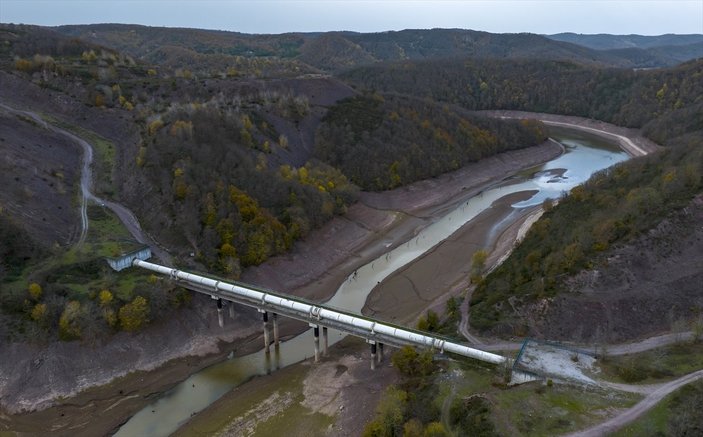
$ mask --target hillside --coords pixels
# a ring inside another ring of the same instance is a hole
[[[88,139],[95,149],[93,191],[134,211],[143,228],[184,264],[237,279],[244,268],[264,263],[269,257],[289,252],[295,243],[355,203],[359,188],[382,190],[440,174],[498,152],[537,144],[545,137],[539,126],[490,120],[428,102],[391,96],[377,109],[363,115],[356,106],[341,101],[368,101],[338,79],[317,75],[302,75],[291,62],[252,58],[248,68],[264,68],[269,77],[232,72],[227,53],[196,53],[186,47],[159,47],[151,55],[169,54],[157,65],[101,44],[111,41],[88,42],[34,26],[0,26],[6,42],[0,55],[1,102],[32,112],[39,122],[33,124],[11,115],[0,118],[8,133],[4,147],[12,163],[3,177],[11,189],[3,192],[4,218],[32,239],[20,266],[3,274],[7,290],[0,303],[6,313],[6,333],[24,332],[35,338],[44,330],[52,336],[64,313],[74,313],[71,333],[60,338],[87,338],[97,332],[103,337],[125,326],[116,322],[117,311],[142,297],[152,323],[167,315],[161,308],[181,306],[180,297],[170,287],[148,282],[147,276],[113,278],[99,259],[119,253],[124,233],[112,216],[88,205],[89,218],[96,233],[89,235],[89,247],[76,253],[71,247],[78,222],[76,211],[81,150],[64,135],[51,135],[46,123]],[[358,172],[368,158],[350,153],[357,147],[375,151],[375,172]],[[23,302],[31,282],[44,285],[42,300]],[[200,71],[187,71],[173,55],[203,61]],[[58,260],[52,262],[32,246],[52,247]],[[102,290],[114,297],[105,310],[96,298]],[[142,29],[167,39],[186,30],[159,33],[156,29]],[[376,115],[372,126],[358,125],[359,116]],[[352,142],[335,141],[350,125]],[[22,168],[36,167],[36,177],[28,178]],[[13,247],[19,242],[5,234],[7,244]],[[53,209],[62,212],[50,221],[48,213]],[[32,311],[41,311],[47,315],[32,317]],[[105,233],[112,225],[115,236]]]
[[[315,156],[339,168],[356,184],[366,190],[384,190],[440,175],[497,153],[538,144],[546,140],[546,132],[540,123],[519,122],[507,122],[468,114],[453,107],[443,106],[433,102],[392,95],[381,95],[377,94],[344,99],[333,106],[323,119],[316,138]]]
[[[343,77],[362,88],[413,95],[422,98],[459,104],[468,109],[500,108],[583,116],[641,129],[646,136],[672,150],[631,161],[598,175],[544,216],[507,260],[478,284],[471,301],[471,325],[484,333],[508,336],[543,336],[567,339],[580,336],[588,342],[599,336],[607,341],[620,340],[670,327],[673,320],[688,324],[696,315],[696,303],[690,310],[682,302],[698,302],[700,288],[682,285],[697,283],[700,244],[695,240],[692,247],[677,241],[684,232],[661,224],[676,221],[676,211],[686,208],[703,189],[700,183],[703,172],[703,90],[700,79],[703,74],[703,61],[692,61],[670,69],[635,71],[593,69],[564,62],[504,61],[447,60],[440,62],[402,62],[362,68],[346,72]],[[580,305],[587,305],[590,324],[573,320],[573,311]],[[669,268],[665,273],[654,260],[667,259],[665,266],[679,265],[679,269]],[[658,304],[666,293],[667,314],[657,311]],[[651,285],[651,271],[660,271],[656,288]],[[647,232],[662,227],[656,238],[646,238]],[[617,307],[603,306],[595,301],[612,301]],[[627,309],[637,301],[637,314]],[[638,298],[633,290],[649,290]],[[611,267],[618,258],[618,268]],[[617,280],[605,274],[624,278]]]
[[[689,62],[673,68],[649,71],[638,71],[615,69],[595,69],[568,62],[510,61],[456,59],[432,62],[407,61],[364,67],[345,72],[341,77],[362,89],[372,89],[411,95],[441,102],[456,103],[469,110],[502,109],[573,115],[597,119],[628,127],[640,128],[654,141],[666,144],[685,143],[691,138],[697,138],[703,130],[703,81],[699,80],[703,72],[703,60]]]
[[[699,34],[668,34],[655,36],[635,35],[587,34],[565,33],[558,33],[560,34],[546,35],[546,37],[557,41],[567,42],[598,50],[603,50],[633,48],[646,49],[667,46],[683,46],[691,44],[703,42],[703,35]]]
[[[286,64],[291,71],[309,72],[318,69],[333,71],[380,62],[408,59],[418,60],[463,57],[503,59],[524,59],[528,58],[568,60],[589,65],[627,67],[637,66],[628,59],[606,52],[601,52],[566,42],[556,41],[534,34],[499,34],[457,29],[408,30],[393,32],[369,33],[339,32],[268,35],[253,35],[229,32],[192,29],[158,28],[131,25],[100,24],[56,27],[57,32],[110,47],[151,63],[177,65],[197,70],[201,69],[197,60],[215,60],[218,64],[228,60],[237,70],[248,71],[243,66],[255,60]]]

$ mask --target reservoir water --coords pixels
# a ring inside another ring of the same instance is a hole
[[[513,208],[519,209],[541,204],[546,198],[557,199],[577,185],[586,181],[593,173],[628,159],[628,155],[616,147],[596,137],[570,130],[549,128],[551,135],[565,147],[565,153],[553,160],[542,165],[527,169],[472,198],[463,200],[455,209],[422,230],[410,240],[361,267],[346,279],[326,305],[352,312],[360,312],[369,294],[374,287],[397,269],[412,261],[448,237],[499,199],[509,194],[526,191],[534,191],[534,195],[526,200],[513,204]],[[280,348],[267,355],[262,351],[218,363],[191,376],[136,414],[119,429],[115,436],[168,436],[193,415],[205,408],[234,387],[257,375],[264,375],[276,369],[290,365],[311,357],[313,353],[312,329],[280,344]],[[342,339],[345,334],[329,329],[329,345],[333,344]]]

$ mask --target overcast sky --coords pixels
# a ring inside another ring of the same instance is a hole
[[[277,33],[299,31],[351,30],[365,32],[419,28],[461,28],[497,32],[528,32],[548,34],[562,32],[658,35],[665,33],[703,33],[703,0],[540,0],[507,0],[403,1],[399,0],[373,1],[318,0],[314,1],[280,0],[276,1],[208,0],[0,0],[0,22],[48,25],[102,23],[127,23],[157,26],[205,28],[252,33]]]

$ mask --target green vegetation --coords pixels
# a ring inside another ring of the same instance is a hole
[[[703,60],[692,61],[671,69],[644,71],[588,68],[575,63],[551,61],[506,61],[453,59],[433,62],[416,62],[408,61],[361,68],[342,74],[343,78],[364,88],[417,96],[438,102],[455,103],[472,110],[483,109],[508,109],[581,116],[611,122],[618,125],[642,128],[647,136],[664,145],[687,144],[699,138],[703,129],[703,101],[699,100],[703,92]]]
[[[354,97],[342,100],[330,109],[317,133],[315,155],[320,159],[338,168],[357,185],[367,190],[385,190],[439,175],[500,152],[538,144],[546,139],[546,132],[541,123],[494,120],[465,114],[458,110],[427,101],[391,95],[374,94]]]
[[[292,243],[337,214],[343,213],[356,198],[356,190],[339,171],[323,163],[311,161],[297,169],[289,165],[274,166],[267,157],[273,153],[271,144],[279,143],[279,134],[264,122],[266,116],[256,111],[235,111],[214,101],[211,105],[188,110],[182,109],[172,111],[148,123],[146,131],[148,145],[143,156],[142,170],[155,186],[161,187],[160,197],[174,221],[169,231],[175,236],[196,242],[200,250],[196,256],[211,269],[235,278],[239,276],[240,266],[257,265],[273,255],[283,253],[291,247]],[[287,109],[292,118],[305,111],[304,106],[295,106],[294,98]]]
[[[429,431],[438,431],[438,435],[481,436],[515,435],[534,436],[558,435],[575,431],[600,422],[611,413],[612,408],[624,408],[632,406],[639,399],[638,395],[627,394],[563,385],[533,383],[507,388],[497,367],[470,360],[452,361],[442,361],[435,364],[430,372],[423,370],[423,354],[402,348],[391,359],[403,376],[402,382],[397,386],[390,387],[378,405],[376,418],[365,427],[364,436],[426,435]]]
[[[684,341],[674,345],[640,353],[621,356],[607,357],[601,360],[600,365],[604,377],[628,383],[653,383],[673,379],[703,368],[703,342],[699,341],[695,342]]]
[[[57,339],[68,341],[81,339],[92,341],[111,334],[119,329],[130,331],[138,330],[149,321],[168,315],[169,311],[187,302],[190,296],[166,281],[152,281],[147,273],[128,270],[116,275],[109,267],[102,257],[115,256],[136,246],[128,233],[112,213],[99,206],[91,205],[88,209],[90,224],[87,240],[82,247],[66,249],[53,248],[51,258],[29,258],[21,270],[14,274],[4,276],[0,298],[0,325],[5,333],[13,340],[46,341]]]
[[[471,309],[472,325],[480,329],[489,329],[506,322],[512,314],[508,300],[513,299],[513,305],[529,303],[556,295],[563,288],[559,279],[605,261],[603,254],[612,245],[626,242],[660,222],[670,210],[683,207],[703,188],[703,148],[680,146],[654,155],[628,161],[596,174],[585,184],[576,188],[554,208],[546,213],[530,230],[522,242],[505,262],[484,279],[472,296]],[[522,329],[518,322],[515,329]]]
[[[703,403],[703,382],[699,381],[683,387],[665,398],[643,416],[620,430],[612,434],[613,437],[633,437],[645,435],[650,436],[695,436],[703,434],[703,411],[700,407]]]
[[[637,395],[597,391],[564,385],[541,386],[535,389],[533,385],[525,385],[493,393],[494,418],[499,435],[515,435],[538,436],[559,435],[584,428],[602,422],[612,408],[631,407],[638,399]]]
[[[113,177],[116,162],[115,157],[115,145],[110,141],[92,131],[46,116],[44,117],[48,122],[72,133],[88,142],[92,146],[93,152],[93,189],[95,193],[101,196],[114,196],[115,192]]]

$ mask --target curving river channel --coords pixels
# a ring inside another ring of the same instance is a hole
[[[512,204],[513,211],[541,204],[547,198],[555,199],[587,180],[593,173],[628,159],[628,155],[618,148],[596,137],[565,129],[550,129],[552,136],[564,146],[565,153],[550,162],[523,171],[495,186],[463,202],[453,210],[419,232],[415,237],[360,268],[345,281],[326,305],[352,312],[360,312],[371,290],[397,269],[414,260],[433,247],[449,237],[461,227],[504,196],[519,192],[533,193],[529,199]],[[313,355],[312,329],[283,343],[268,356],[263,351],[221,362],[194,374],[136,414],[119,429],[115,436],[167,436],[176,430],[193,415],[202,410],[234,387],[257,375],[264,375],[272,371],[301,361]],[[330,345],[342,339],[344,334],[330,329],[329,338]],[[518,214],[510,214],[502,219],[501,225],[517,218]]]

